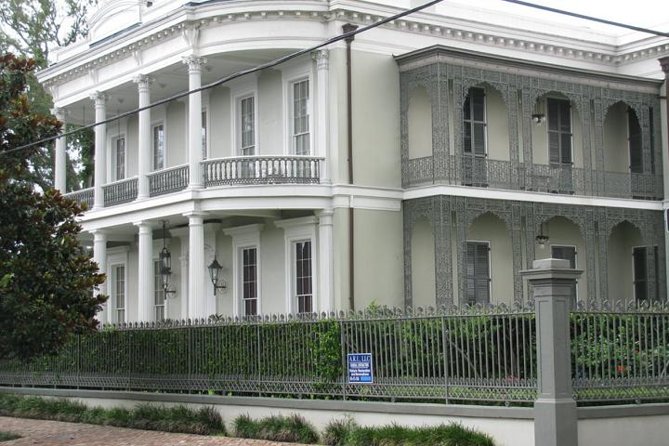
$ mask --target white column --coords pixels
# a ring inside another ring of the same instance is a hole
[[[62,136],[56,139],[55,146],[54,181],[54,187],[64,193],[66,193],[66,136]],[[59,121],[63,122],[63,133],[65,125],[64,120],[65,113],[63,109],[55,108],[50,111]]]
[[[203,180],[200,165],[202,161],[202,105],[201,92],[199,92],[189,94],[188,111],[188,141],[189,177],[189,188],[196,189],[203,187]],[[206,63],[206,59],[192,55],[183,58],[183,63],[188,65],[189,85],[189,90],[194,90],[201,87],[201,68],[202,64]]]
[[[151,110],[147,109],[139,112],[138,117],[138,189],[137,200],[145,199],[149,197],[149,184],[148,175],[151,171],[152,155],[151,124]],[[139,75],[134,78],[134,82],[138,85],[139,103],[140,108],[150,105],[150,87],[152,79],[145,75]]]
[[[329,157],[329,134],[328,136],[329,122],[329,55],[328,50],[322,49],[314,52],[313,57],[316,62],[317,69],[316,102],[315,150],[314,155],[325,158],[321,168],[320,178],[322,183],[330,183],[332,176],[330,169],[331,163]]]
[[[155,321],[154,300],[154,275],[152,226],[145,221],[135,223],[139,230],[138,245],[138,280],[137,303],[138,307],[137,316],[137,320],[141,322]]]
[[[333,240],[333,209],[325,209],[317,212],[319,220],[318,257],[319,274],[318,281],[320,285],[319,290],[319,312],[325,312],[335,311],[334,290],[334,263]]]
[[[208,317],[205,301],[205,292],[203,271],[205,270],[204,253],[204,229],[203,220],[204,214],[193,212],[184,215],[188,217],[189,222],[188,285],[188,317],[191,319]]]
[[[107,274],[107,254],[106,250],[107,238],[107,234],[101,230],[92,231],[94,239],[93,243],[93,260],[98,264],[99,272],[102,273]],[[108,300],[103,306],[103,310],[99,317],[100,322],[105,323],[113,323],[112,312],[112,308],[111,295]],[[109,277],[100,285],[96,294],[107,295],[108,286],[106,281],[110,278]]]
[[[94,189],[94,209],[99,209],[104,207],[103,185],[106,184],[106,124],[102,124],[95,127],[95,138]],[[106,120],[106,106],[107,94],[97,91],[89,97],[94,101],[95,113],[95,122],[101,122]]]

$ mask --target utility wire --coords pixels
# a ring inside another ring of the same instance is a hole
[[[188,96],[194,93],[199,92],[222,85],[230,81],[246,75],[270,68],[291,60],[318,49],[367,31],[392,21],[397,20],[414,13],[439,3],[444,0],[431,0],[431,1],[380,20],[374,23],[340,35],[331,38],[314,46],[299,50],[290,54],[272,60],[248,69],[242,70],[211,83],[207,84],[195,89],[182,92],[152,103],[146,106],[137,108],[117,115],[111,118],[80,127],[78,129],[63,133],[36,141],[1,152],[0,156],[51,142],[59,138],[75,134],[85,129],[95,128],[100,125],[111,123],[115,121],[172,101]]]
[[[632,30],[664,37],[669,37],[669,33],[657,31],[650,29],[622,23],[605,19],[595,17],[572,12],[551,7],[531,3],[520,0],[502,0],[502,1],[547,11],[568,16],[587,20],[601,23],[618,27],[626,28]]]
[[[51,142],[59,138],[68,136],[78,133],[83,130],[94,128],[100,125],[107,124],[166,103],[221,85],[243,76],[276,66],[318,49],[367,31],[417,12],[441,2],[442,0],[432,0],[418,6],[380,20],[374,23],[331,38],[314,46],[303,49],[248,69],[239,71],[196,89],[185,91],[152,103],[146,106],[137,108],[105,120],[80,127],[74,130],[0,152],[0,156]],[[664,37],[669,37],[669,33],[666,33],[613,21],[571,12],[555,8],[535,4],[519,0],[502,0],[502,1],[587,20],[606,24]]]

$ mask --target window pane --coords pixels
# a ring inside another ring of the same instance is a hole
[[[240,127],[241,143],[242,155],[255,155],[255,120],[254,97],[248,97],[241,100],[240,108],[241,107]]]
[[[293,108],[292,112],[293,126],[293,148],[296,155],[307,155],[310,153],[309,122],[308,106],[309,96],[309,80],[304,80],[293,84]]]
[[[115,176],[114,180],[120,180],[125,178],[125,137],[120,137],[116,139],[115,150]]]
[[[160,124],[153,127],[153,170],[159,170],[164,168],[165,159],[165,137],[164,126]]]

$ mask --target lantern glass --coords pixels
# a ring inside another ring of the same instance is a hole
[[[222,267],[218,262],[216,258],[215,257],[213,261],[208,267],[208,268],[211,280],[213,285],[216,286],[218,285],[219,275],[219,273],[222,269]]]
[[[171,254],[168,249],[164,247],[159,254],[160,272],[162,280],[163,288],[167,290],[169,283],[169,277],[171,274]]]

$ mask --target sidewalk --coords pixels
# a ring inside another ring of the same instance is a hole
[[[7,431],[23,436],[19,439],[0,443],[4,446],[125,446],[171,446],[175,445],[204,446],[302,446],[295,443],[285,443],[260,440],[252,440],[223,437],[213,437],[139,430],[86,424],[4,417],[0,417],[0,431]]]

